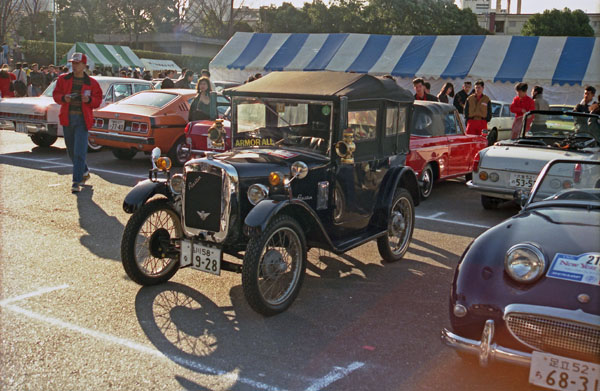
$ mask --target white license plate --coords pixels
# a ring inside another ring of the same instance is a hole
[[[514,187],[523,188],[528,188],[528,189],[532,188],[533,184],[534,184],[537,177],[533,175],[521,174],[510,174],[510,186]]]
[[[119,131],[123,131],[124,129],[125,121],[123,120],[116,120],[110,119],[108,123],[108,129],[110,130]]]
[[[588,390],[591,391],[600,391],[600,365],[583,361],[563,357],[551,354],[534,351],[532,357],[529,376],[529,382],[535,385],[555,390],[574,391]]]
[[[213,274],[220,275],[220,270],[222,254],[222,251],[214,246],[207,243],[197,243],[186,240],[182,240],[181,243],[180,262],[180,266],[190,266],[194,269]]]
[[[17,122],[15,126],[15,131],[19,133],[28,133],[27,124],[23,123]]]

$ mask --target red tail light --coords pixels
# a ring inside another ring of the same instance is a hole
[[[140,123],[136,122],[133,122],[131,126],[131,131],[134,132],[139,132],[140,128]]]
[[[582,169],[582,165],[579,163],[578,162],[575,166],[573,176],[573,182],[576,183],[580,183],[581,179]]]
[[[104,119],[100,118],[94,118],[94,127],[99,128],[103,128],[104,126]]]
[[[148,130],[148,124],[146,123],[140,123],[140,128],[139,126],[140,132],[146,133]]]
[[[473,160],[472,166],[472,170],[473,172],[477,172],[479,167],[480,159],[480,154],[478,151]]]
[[[191,128],[190,124],[192,123],[189,123],[185,126],[184,133],[187,135],[189,132]]]

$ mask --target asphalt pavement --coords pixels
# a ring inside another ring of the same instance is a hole
[[[452,274],[462,252],[475,237],[519,210],[509,203],[494,211],[484,211],[476,194],[468,190],[461,179],[435,185],[432,196],[417,208],[417,225],[409,252],[400,263],[383,264],[374,241],[341,256],[311,249],[309,271],[298,298],[287,312],[267,319],[252,311],[243,298],[240,275],[226,272],[219,277],[187,269],[180,270],[167,284],[142,288],[127,278],[120,261],[120,238],[129,216],[122,209],[122,200],[136,182],[145,178],[151,161],[141,153],[131,161],[118,161],[108,150],[87,155],[92,177],[79,195],[70,194],[71,170],[62,139],[49,149],[36,148],[27,136],[0,130],[0,390],[8,390],[288,390],[528,390],[528,370],[503,364],[481,369],[476,363],[462,361],[454,352],[440,343],[440,330],[448,325],[448,298]]]

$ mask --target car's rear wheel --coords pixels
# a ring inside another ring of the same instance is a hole
[[[489,210],[496,209],[502,201],[501,199],[496,198],[484,195],[481,195],[481,202],[484,209]]]
[[[98,152],[103,149],[103,145],[99,145],[93,142],[88,139],[88,152]]]
[[[174,166],[183,166],[189,157],[189,153],[183,151],[183,147],[186,145],[186,141],[184,137],[182,137],[178,140],[177,140],[171,149],[168,154],[169,157],[172,161]]]
[[[306,267],[307,250],[303,230],[296,220],[288,215],[276,216],[263,233],[249,240],[245,253],[242,270],[242,284],[245,297],[251,307],[256,311],[266,316],[271,316],[283,312],[290,306],[297,296],[303,281]]]
[[[183,234],[180,217],[166,199],[157,199],[146,203],[132,215],[127,224],[124,231],[121,244],[121,258],[126,273],[132,280],[141,285],[151,285],[168,281],[178,270],[179,262],[178,258],[169,258],[167,252],[170,247],[170,239],[175,238],[181,238]]]
[[[38,133],[36,134],[32,134],[31,137],[32,142],[37,145],[41,147],[48,147],[52,145],[56,142],[58,136],[54,136],[46,133]]]
[[[138,152],[132,149],[112,149],[112,152],[115,157],[120,160],[131,160],[136,154]]]
[[[433,172],[431,165],[428,164],[424,169],[421,175],[421,195],[423,199],[427,199],[431,194],[433,186],[434,180],[435,180]]]
[[[415,218],[414,203],[411,195],[408,190],[399,187],[396,192],[388,218],[388,230],[386,234],[377,239],[378,250],[382,258],[388,262],[392,262],[400,260],[409,248],[414,228]]]

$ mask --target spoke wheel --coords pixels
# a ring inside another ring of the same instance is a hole
[[[401,259],[407,251],[411,241],[414,228],[415,217],[413,200],[409,192],[405,189],[399,188],[396,192],[388,218],[388,230],[386,235],[379,237],[377,241],[379,253],[386,262],[393,262]]]
[[[266,316],[274,315],[284,311],[290,306],[297,296],[304,277],[306,265],[306,246],[303,232],[300,226],[293,218],[284,215],[275,218],[261,235],[250,239],[245,253],[242,271],[242,283],[245,296],[251,307],[256,311]]]
[[[134,281],[142,285],[152,285],[166,281],[172,277],[178,269],[179,262],[178,258],[169,258],[167,254],[171,238],[181,238],[183,234],[180,218],[166,199],[157,199],[147,203],[134,213],[126,225],[121,244],[121,255],[124,268],[128,276]]]
[[[421,189],[421,194],[423,199],[427,199],[431,194],[433,186],[434,180],[434,175],[431,166],[427,165],[424,169],[421,176],[421,180],[422,184]]]

